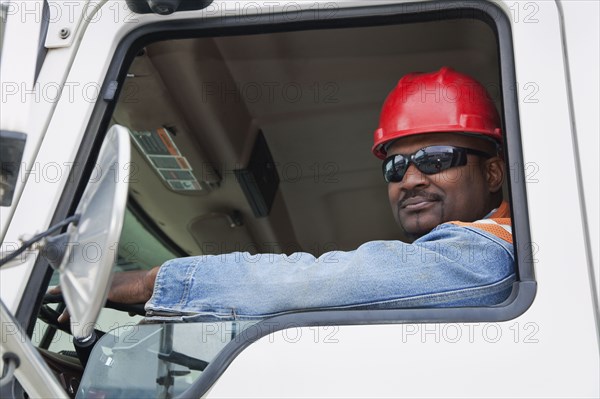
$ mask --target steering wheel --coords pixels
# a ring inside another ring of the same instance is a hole
[[[43,304],[40,310],[38,317],[47,324],[62,331],[72,335],[69,322],[59,322],[58,319],[65,307],[63,295],[59,293],[60,294],[45,294],[43,300]],[[144,304],[127,304],[119,303],[107,300],[104,307],[120,311],[127,312],[131,315],[137,315],[144,316],[145,314]],[[49,306],[49,304],[59,304],[59,310],[56,310]],[[96,330],[97,334],[100,331]],[[100,334],[104,334],[101,331]]]

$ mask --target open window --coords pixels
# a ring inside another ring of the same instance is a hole
[[[330,10],[325,19],[306,13],[254,19],[251,24],[229,19],[157,23],[134,33],[121,44],[107,80],[119,82],[120,96],[106,107],[99,106],[90,130],[101,121],[101,131],[114,122],[129,128],[133,145],[128,213],[121,245],[123,256],[129,254],[128,268],[151,268],[158,259],[147,248],[160,248],[165,257],[234,252],[275,253],[309,252],[317,256],[332,250],[351,250],[368,241],[404,239],[390,214],[380,162],[369,152],[382,101],[401,75],[414,71],[435,71],[445,64],[474,77],[486,87],[504,120],[506,158],[510,165],[522,165],[510,30],[503,13],[493,6],[447,2]],[[274,330],[294,322],[294,326],[417,321],[494,321],[510,319],[527,310],[535,294],[522,168],[510,168],[504,192],[512,207],[518,277],[509,300],[497,306],[481,308],[349,310],[288,313],[265,322],[227,325],[227,339],[204,360],[202,367],[188,359],[171,360],[184,368],[193,363],[201,377],[178,386],[202,395],[243,347]],[[152,326],[140,340],[148,344],[143,353],[156,352],[168,337],[178,336],[171,326]],[[109,353],[124,353],[128,331],[120,331],[111,342],[123,344]],[[137,386],[131,392],[155,392],[155,387]],[[96,353],[95,361],[108,361],[107,351]],[[241,340],[236,331],[251,326]],[[87,381],[82,389],[97,389]]]

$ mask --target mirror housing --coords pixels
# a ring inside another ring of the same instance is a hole
[[[201,10],[209,6],[214,0],[126,0],[126,4],[131,11],[137,14],[144,14],[153,13],[161,15],[169,15],[175,12]]]
[[[106,300],[118,249],[117,245],[121,234],[126,206],[128,187],[128,179],[119,173],[130,161],[130,141],[128,129],[115,124],[109,130],[101,147],[96,166],[100,172],[100,176],[90,181],[85,189],[75,213],[79,218],[78,223],[69,225],[67,232],[68,240],[65,245],[66,250],[58,267],[60,274],[60,284],[66,304],[70,314],[71,328],[74,338],[80,341],[87,341],[93,333],[93,327]]]
[[[26,139],[26,134],[18,132],[14,132],[2,130],[0,133],[0,206],[11,206],[17,183],[20,167],[22,161]]]

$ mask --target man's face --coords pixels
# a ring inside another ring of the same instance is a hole
[[[469,154],[467,164],[463,166],[454,167],[436,174],[428,175],[421,172],[411,163],[402,181],[388,183],[388,194],[391,207],[397,222],[413,240],[427,233],[440,224],[451,221],[461,221],[468,222],[480,219],[498,205],[499,200],[498,191],[501,190],[504,173],[504,163],[499,157],[486,158]],[[388,150],[388,156],[398,154],[409,155],[425,147],[435,145],[448,145],[478,150],[495,155],[494,145],[488,141],[459,134],[441,133],[434,133],[405,137],[394,142]]]

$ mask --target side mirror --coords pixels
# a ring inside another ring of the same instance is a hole
[[[93,326],[105,302],[116,258],[116,250],[111,250],[110,246],[118,242],[121,234],[126,207],[128,184],[126,180],[118,178],[122,166],[130,162],[130,144],[129,131],[124,127],[115,124],[108,131],[98,157],[97,168],[101,175],[88,183],[76,211],[79,218],[78,222],[69,226],[67,232],[56,238],[63,241],[68,240],[64,246],[66,251],[60,262],[56,267],[60,273],[60,284],[66,304],[70,314],[71,328],[74,338],[80,341],[85,341],[91,337]]]

